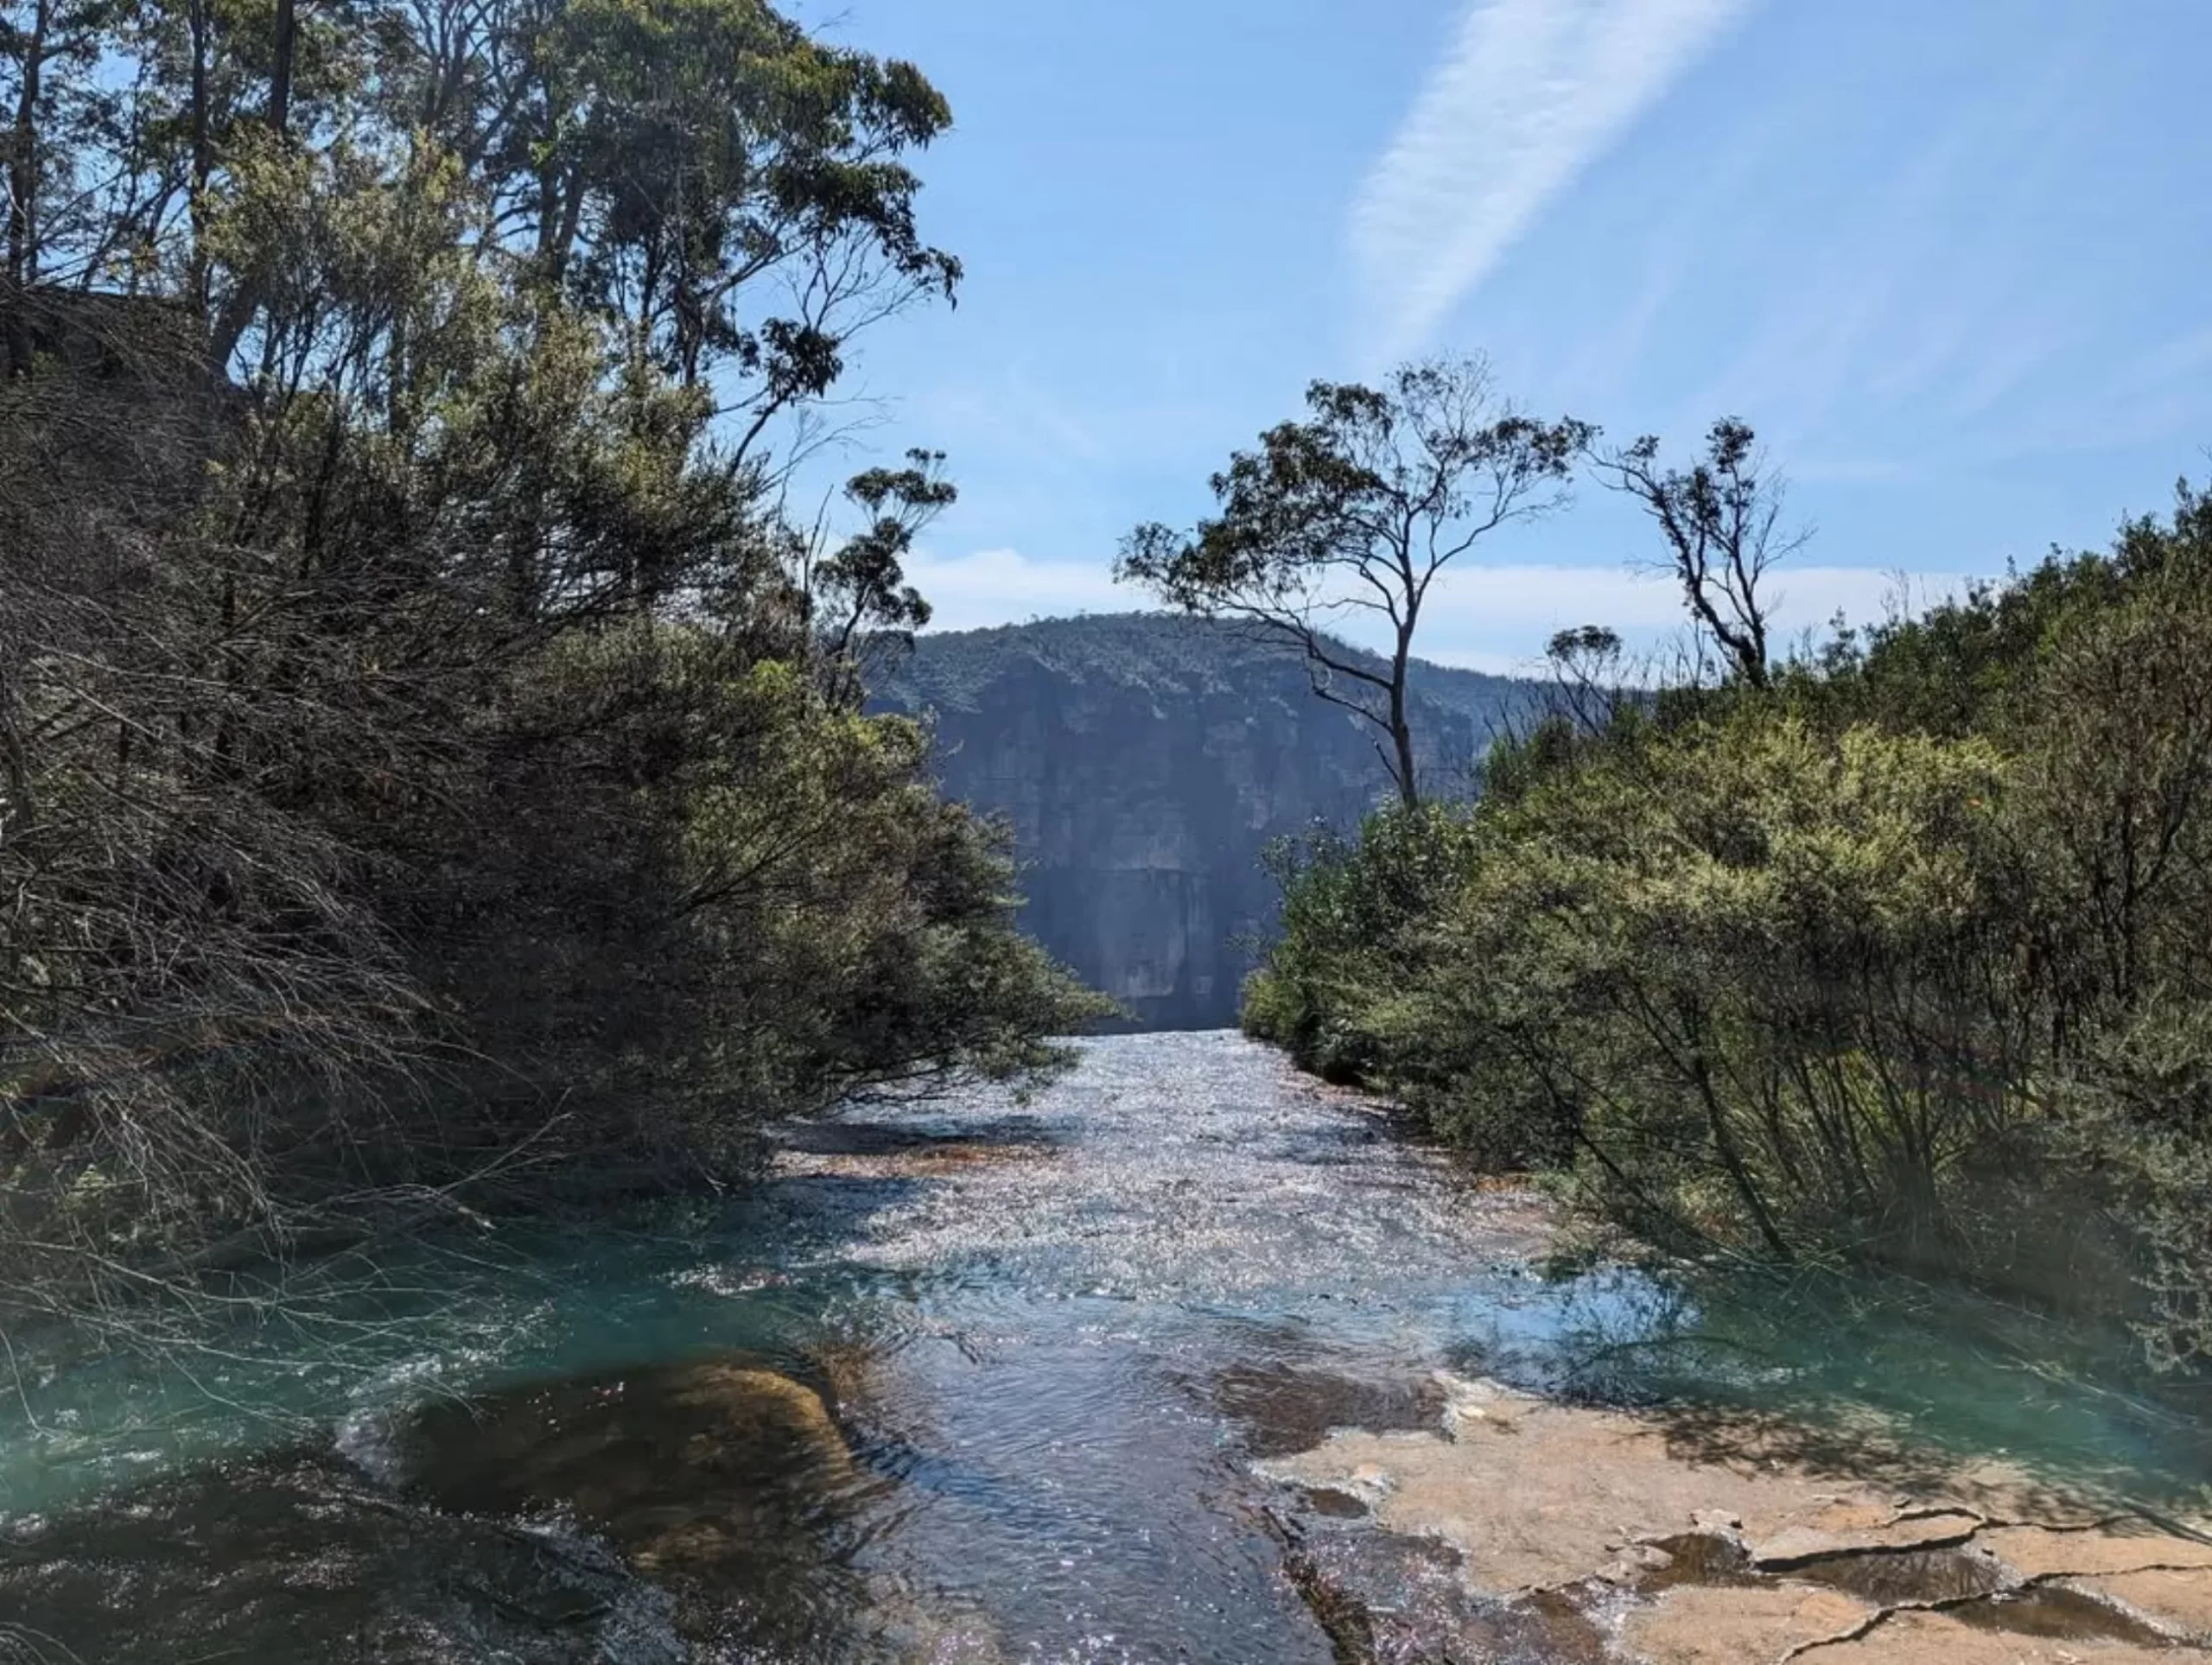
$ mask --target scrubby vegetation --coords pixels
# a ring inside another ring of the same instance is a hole
[[[2005,581],[1776,663],[1725,642],[1726,676],[1593,700],[1587,650],[1616,646],[1603,632],[1577,632],[1557,645],[1570,675],[1556,711],[1497,749],[1478,801],[1380,812],[1351,840],[1320,838],[1283,854],[1284,933],[1248,989],[1245,1024],[1315,1068],[1391,1089],[1475,1161],[1554,1174],[1576,1202],[1662,1251],[1956,1277],[2044,1304],[2126,1313],[2158,1364],[2202,1367],[2212,1347],[2212,498],[2183,488],[2172,516],[2128,524],[2110,553],[2053,558]],[[1731,518],[1712,474],[1673,480],[1687,549]]]
[[[453,1211],[538,1201],[570,1185],[659,1189],[722,1177],[751,1126],[861,1090],[1049,1069],[1093,1002],[1013,931],[1010,868],[999,836],[930,790],[919,729],[861,706],[866,656],[927,617],[898,564],[917,527],[950,496],[934,456],[855,479],[842,543],[794,531],[777,505],[855,329],[953,287],[959,267],[918,235],[912,159],[950,120],[943,99],[912,67],[820,44],[758,0],[106,6],[0,7],[0,84],[10,91],[0,471],[0,1317],[196,1290],[199,1273]]]

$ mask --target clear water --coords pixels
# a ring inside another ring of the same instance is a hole
[[[1596,1397],[1702,1396],[1819,1414],[1841,1401],[1875,1407],[1924,1436],[2144,1490],[2189,1490],[2209,1471],[2192,1427],[2143,1397],[2105,1386],[2074,1349],[1989,1313],[1865,1314],[1830,1297],[1700,1299],[1618,1268],[1546,1277],[1541,1213],[1523,1198],[1475,1190],[1357,1104],[1292,1077],[1274,1057],[1230,1034],[1113,1037],[1086,1044],[1081,1068],[1027,1105],[985,1090],[794,1131],[770,1181],[720,1210],[637,1229],[499,1234],[442,1246],[329,1300],[318,1320],[211,1330],[202,1350],[159,1370],[126,1356],[71,1363],[19,1350],[12,1381],[0,1369],[0,1506],[23,1541],[82,1522],[167,1521],[218,1586],[226,1573],[218,1480],[251,1458],[334,1441],[348,1472],[399,1494],[423,1478],[394,1430],[425,1400],[739,1350],[831,1382],[859,1463],[830,1524],[802,1547],[826,1578],[779,1573],[773,1592],[747,1591],[709,1658],[1328,1661],[1330,1646],[1284,1579],[1249,1458],[1311,1443],[1332,1423],[1420,1425],[1435,1414],[1432,1374],[1440,1367]],[[197,1474],[199,1490],[161,1494],[156,1481]],[[762,1605],[817,1609],[795,1627]],[[855,1615],[880,1606],[899,1622],[871,1627]]]

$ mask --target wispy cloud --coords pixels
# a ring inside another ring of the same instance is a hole
[[[1394,357],[1418,347],[1459,302],[1475,289],[1549,200],[1615,141],[1754,0],[1481,0],[1468,11],[1449,52],[1422,87],[1392,143],[1366,179],[1351,213],[1351,250],[1370,314],[1370,339],[1380,357]]]

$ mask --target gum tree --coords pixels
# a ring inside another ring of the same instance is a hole
[[[1379,388],[1316,380],[1306,391],[1307,415],[1267,430],[1255,450],[1237,452],[1210,483],[1219,511],[1187,531],[1150,522],[1125,537],[1115,567],[1116,580],[1142,585],[1168,604],[1202,615],[1243,620],[1282,637],[1301,651],[1315,692],[1378,730],[1376,746],[1402,803],[1417,806],[1420,798],[1408,681],[1419,621],[1438,576],[1498,528],[1548,513],[1566,502],[1573,465],[1598,430],[1572,417],[1548,423],[1524,416],[1498,397],[1487,362],[1476,358],[1408,364]],[[1333,630],[1364,613],[1382,620],[1390,645],[1384,664],[1348,647]]]

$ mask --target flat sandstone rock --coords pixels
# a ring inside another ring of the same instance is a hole
[[[2089,1577],[2164,1569],[2179,1571],[2212,1569],[2212,1545],[2162,1533],[2122,1521],[2095,1530],[2056,1531],[2035,1525],[2005,1526],[1986,1532],[1979,1541],[2024,1578],[2037,1579],[2060,1575]]]
[[[1729,1523],[1748,1544],[1783,1562],[1870,1548],[1905,1549],[1965,1540],[1980,1522],[1965,1512],[1914,1506],[1891,1487],[1819,1474],[1762,1446],[1758,1440],[1688,1442],[1667,1425],[1624,1414],[1562,1406],[1482,1383],[1453,1383],[1446,1433],[1386,1434],[1340,1431],[1315,1450],[1268,1465],[1267,1472],[1302,1485],[1348,1490],[1367,1501],[1385,1528],[1445,1539],[1462,1552],[1471,1582],[1495,1596],[1567,1585],[1595,1575],[1635,1547]]]
[[[2105,1599],[2120,1602],[2168,1631],[2201,1644],[2212,1643],[2212,1571],[2180,1572],[2158,1570],[2132,1572],[2069,1581],[2075,1586]]]
[[[1560,1405],[1487,1382],[1447,1379],[1442,1431],[1394,1433],[1339,1429],[1313,1450],[1260,1466],[1275,1479],[1360,1498],[1382,1528],[1448,1545],[1471,1591],[1512,1605],[1541,1591],[1618,1614],[1619,1657],[1660,1665],[1772,1665],[1798,1659],[1840,1665],[2174,1665],[2212,1660],[2212,1538],[2148,1523],[2112,1499],[2055,1490],[2009,1467],[1956,1468],[1910,1451],[1877,1426],[1801,1429],[1756,1420],[1650,1416]]]
[[[1669,1591],[1654,1605],[1630,1615],[1622,1638],[1626,1653],[1651,1665],[1768,1665],[1811,1644],[1850,1635],[1876,1615],[1877,1608],[1842,1592],[1794,1584],[1754,1588],[1688,1586]]]

